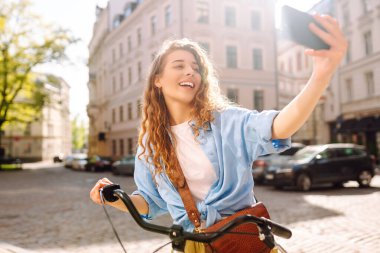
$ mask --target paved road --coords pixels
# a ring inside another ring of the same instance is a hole
[[[0,253],[54,253],[83,253],[122,252],[101,207],[89,201],[89,191],[98,178],[105,176],[121,184],[124,190],[131,192],[135,187],[132,177],[116,177],[109,173],[90,173],[74,171],[57,166],[53,168],[41,169],[31,166],[26,170],[15,172],[0,172]],[[293,230],[293,237],[289,240],[277,239],[290,252],[300,253],[341,252],[347,253],[366,252],[379,252],[380,246],[380,176],[376,176],[370,189],[359,189],[354,182],[346,184],[344,189],[319,188],[307,193],[302,193],[291,190],[277,191],[267,186],[257,186],[255,190],[256,196],[267,205],[273,220],[285,224]],[[135,225],[129,215],[109,209],[110,214],[126,247],[128,252],[152,252],[160,245],[169,241],[166,237],[143,231]],[[171,222],[169,216],[164,216],[154,222],[169,225]],[[169,252],[168,246],[159,252]]]

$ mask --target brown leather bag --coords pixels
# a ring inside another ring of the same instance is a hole
[[[244,223],[232,229],[231,232],[246,233],[244,234],[226,234],[220,237],[208,245],[206,245],[206,252],[219,253],[268,253],[272,251],[265,243],[260,240],[258,228],[254,223]],[[229,222],[237,217],[249,214],[253,216],[269,218],[269,214],[265,206],[260,201],[252,206],[239,211],[234,214],[223,219],[211,226],[205,229],[200,228],[201,225],[200,214],[196,206],[178,161],[176,158],[177,169],[182,182],[175,184],[180,195],[189,218],[195,227],[195,231],[202,233],[208,233],[217,231]]]
[[[220,237],[216,240],[209,244],[212,250],[211,252],[236,253],[261,252],[266,253],[272,251],[269,247],[259,239],[259,234],[258,227],[253,223],[245,223],[238,226],[231,230],[231,232],[248,233],[246,234],[226,234]],[[239,211],[232,215],[201,231],[206,233],[209,232],[213,232],[217,231],[229,222],[233,220],[237,217],[242,216],[249,214],[253,216],[269,218],[269,214],[266,208],[260,201],[251,207]]]

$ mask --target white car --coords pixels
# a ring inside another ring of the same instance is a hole
[[[77,170],[85,170],[85,166],[87,163],[87,158],[81,157],[74,157],[72,161],[72,169]]]

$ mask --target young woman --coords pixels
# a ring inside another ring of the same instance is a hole
[[[181,198],[176,189],[176,185],[181,178],[176,169],[177,158],[201,216],[204,227],[208,227],[224,217],[255,203],[252,190],[254,185],[251,174],[251,165],[258,156],[274,152],[280,152],[290,146],[290,136],[302,126],[313,110],[345,53],[347,47],[347,43],[335,19],[328,16],[315,15],[316,20],[320,22],[327,31],[323,31],[314,25],[309,26],[311,30],[332,47],[328,50],[306,50],[304,54],[313,57],[314,65],[312,74],[304,89],[281,111],[269,111],[257,112],[230,105],[220,93],[218,83],[213,68],[202,49],[195,43],[185,39],[172,41],[165,43],[153,62],[144,96],[143,117],[135,166],[135,180],[137,187],[131,198],[141,214],[150,219],[164,213],[169,212],[175,223],[180,224],[188,231],[192,231],[194,227],[188,217]],[[96,183],[90,194],[92,200],[100,205],[99,189],[111,183],[106,177]],[[125,206],[119,201],[107,204],[125,211]]]

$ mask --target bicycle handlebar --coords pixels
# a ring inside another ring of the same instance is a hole
[[[140,215],[129,196],[124,191],[120,189],[120,185],[115,184],[104,186],[101,191],[105,199],[109,202],[115,202],[120,198],[129,211],[131,215],[137,224],[144,229],[153,232],[168,235],[172,238],[178,237],[175,231],[180,232],[182,240],[189,240],[207,243],[211,242],[237,226],[244,223],[254,223],[260,227],[267,227],[275,235],[288,239],[292,236],[292,232],[289,229],[266,218],[247,215],[240,216],[228,223],[216,232],[202,233],[193,233],[184,231],[181,225],[173,225],[171,228],[149,223],[145,221]]]

